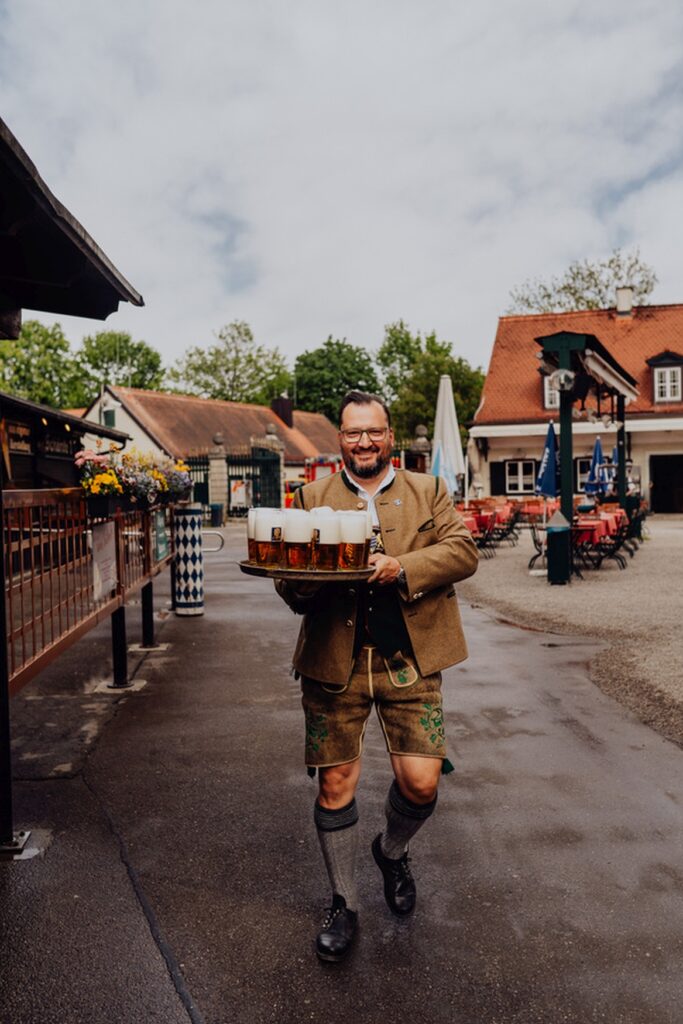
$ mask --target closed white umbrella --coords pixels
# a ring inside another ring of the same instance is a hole
[[[437,399],[433,438],[432,459],[431,471],[433,475],[441,476],[445,481],[452,495],[459,490],[458,477],[464,477],[466,471],[453,393],[451,378],[447,375],[441,375]]]

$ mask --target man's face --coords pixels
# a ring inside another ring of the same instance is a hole
[[[344,410],[339,433],[340,448],[344,463],[353,475],[359,478],[369,479],[379,476],[389,464],[394,444],[393,432],[388,426],[386,413],[379,403],[373,402],[365,404],[350,403]],[[350,440],[346,435],[352,431],[361,432],[358,438],[352,436]],[[375,432],[372,439],[366,431]]]

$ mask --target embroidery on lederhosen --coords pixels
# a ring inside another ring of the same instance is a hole
[[[306,723],[306,747],[318,753],[321,745],[329,735],[326,725],[327,717],[324,713],[317,713],[306,707],[305,715]]]
[[[419,720],[424,729],[429,735],[430,742],[435,745],[442,746],[445,744],[445,730],[443,718],[443,711],[441,705],[433,705],[429,703],[423,703],[422,706],[426,713]]]
[[[416,682],[419,677],[416,668],[410,664],[399,650],[392,658],[384,659],[387,672],[392,685],[398,688],[410,686]]]

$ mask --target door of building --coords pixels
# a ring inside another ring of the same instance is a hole
[[[654,455],[650,457],[650,469],[651,491],[650,503],[653,512],[668,513],[683,512],[683,453],[673,455]]]

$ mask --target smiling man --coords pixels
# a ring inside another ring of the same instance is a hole
[[[473,574],[478,564],[477,550],[442,480],[436,477],[393,469],[391,458],[394,442],[388,407],[377,396],[351,390],[340,405],[339,440],[344,466],[342,472],[303,487],[294,502],[307,509],[323,505],[342,510],[370,509],[373,521],[372,574],[366,583],[345,582],[303,586],[278,581],[277,590],[294,611],[304,616],[294,656],[294,669],[301,679],[306,725],[306,762],[311,772],[318,771],[319,791],[314,810],[315,823],[332,890],[332,902],[315,944],[319,958],[338,961],[350,951],[356,931],[358,906],[355,872],[358,841],[358,812],[354,793],[360,776],[363,735],[373,705],[381,722],[394,776],[386,801],[384,829],[373,840],[371,853],[381,872],[386,902],[395,916],[408,916],[416,905],[416,888],[408,862],[408,843],[435,810],[440,774],[447,763],[441,697],[441,670],[466,658],[467,654],[453,584]]]

